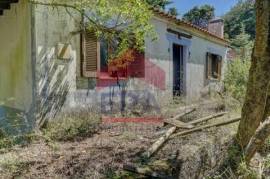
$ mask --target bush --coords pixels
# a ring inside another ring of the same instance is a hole
[[[24,134],[15,136],[4,136],[0,138],[0,151],[2,151],[2,152],[6,150],[11,148],[16,145],[23,146],[30,144],[31,142],[37,139],[37,135],[33,133],[26,133],[28,134]]]
[[[227,70],[225,75],[224,84],[226,93],[227,93],[233,97],[241,102],[243,102],[245,96],[248,79],[250,64],[250,60],[244,60],[236,59],[228,63]]]
[[[100,123],[100,118],[97,114],[93,113],[72,113],[74,114],[69,114],[64,116],[60,116],[62,117],[49,122],[44,130],[44,135],[49,138],[53,140],[61,141],[74,140],[75,138],[84,137],[88,137],[92,135],[97,131],[99,123]]]

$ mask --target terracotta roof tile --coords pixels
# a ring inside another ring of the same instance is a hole
[[[168,18],[174,21],[175,23],[185,25],[195,29],[201,32],[206,34],[223,41],[227,43],[229,42],[223,38],[220,37],[212,33],[207,30],[193,24],[189,22],[187,22],[183,20],[179,19],[175,16],[170,15],[169,13],[165,12],[158,8],[151,8],[152,11],[156,14],[160,15],[160,16]]]

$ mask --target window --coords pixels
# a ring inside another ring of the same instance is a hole
[[[214,54],[207,52],[206,65],[206,78],[210,80],[212,79],[217,80],[221,80],[222,61],[222,56]]]
[[[82,56],[82,76],[87,77],[97,77],[98,64],[99,60],[99,51],[100,46],[97,38],[94,32],[92,32],[86,31],[82,36],[82,50],[81,50],[83,55]]]
[[[108,59],[115,53],[118,42],[116,41],[112,44],[108,44],[105,40],[101,39],[101,40],[97,39],[94,32],[88,32],[83,35],[82,42],[82,50],[83,54],[82,67],[82,73],[84,77],[106,78],[117,77],[144,77],[144,55],[141,53],[133,49],[129,49],[126,54],[124,54],[120,57],[116,59],[110,60]]]

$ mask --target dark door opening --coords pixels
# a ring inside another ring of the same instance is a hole
[[[173,44],[173,95],[175,96],[179,96],[183,94],[183,82],[184,70],[183,53],[183,46],[175,44]]]

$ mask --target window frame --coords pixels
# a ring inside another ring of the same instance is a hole
[[[222,75],[222,69],[223,59],[221,55],[209,52],[207,52],[206,55],[206,79],[209,80],[221,81]],[[213,75],[214,71],[213,73],[213,60],[217,60],[217,69],[215,71],[217,72],[217,76]],[[213,58],[214,57],[216,58]]]

